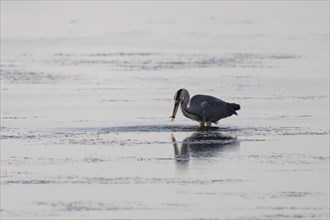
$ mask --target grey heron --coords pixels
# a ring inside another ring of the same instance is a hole
[[[178,90],[175,94],[174,99],[175,102],[173,112],[171,118],[170,116],[172,122],[175,118],[176,114],[180,104],[181,104],[181,109],[184,116],[193,120],[199,122],[201,127],[206,127],[204,126],[210,127],[212,123],[217,123],[220,119],[228,117],[234,114],[237,115],[236,111],[240,109],[240,105],[235,103],[228,103],[218,98],[206,95],[195,95],[190,99],[189,92],[183,88]]]

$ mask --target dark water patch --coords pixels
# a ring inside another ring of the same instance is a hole
[[[9,83],[17,83],[22,84],[20,83],[29,84],[48,84],[61,82],[67,80],[76,80],[80,78],[76,77],[55,73],[37,72],[33,71],[8,70],[4,69],[5,70],[1,70],[1,72],[0,77],[1,81]]]
[[[312,100],[325,99],[329,99],[329,95],[313,95],[309,96],[299,96],[293,97],[297,99],[308,100]]]
[[[262,139],[250,138],[240,138],[240,141],[244,141],[255,142],[259,142],[268,141],[266,139]]]
[[[175,126],[167,125],[135,125],[137,126],[131,125],[133,126],[125,126],[103,127],[91,127],[69,128],[63,128],[55,129],[54,134],[64,135],[69,134],[67,135],[84,134],[92,134],[94,133],[101,134],[116,133],[114,134],[127,133],[158,133],[167,132],[165,133],[172,132],[184,132],[207,131],[216,131],[235,130],[235,128],[232,129],[228,127],[228,128],[211,127],[209,128],[201,128],[197,126],[173,125]]]
[[[301,209],[290,209],[282,210],[274,209],[264,210],[262,211],[275,212],[275,214],[260,215],[252,216],[242,216],[236,219],[291,219],[309,219],[324,220],[328,219],[329,215],[327,210],[323,209],[323,213],[319,211],[322,211],[320,210],[312,210],[306,209],[305,211],[302,207]],[[284,212],[284,211],[288,212],[287,214],[283,213],[276,213],[279,212]],[[303,212],[301,213],[297,213],[295,214],[290,212],[296,212]]]
[[[126,146],[158,144],[171,144],[170,140],[149,139],[144,137],[143,133],[147,134],[158,133],[168,133],[169,136],[172,133],[196,133],[200,136],[199,140],[205,144],[209,143],[213,137],[224,136],[228,136],[237,138],[241,141],[249,141],[253,140],[264,141],[266,137],[287,136],[308,135],[313,136],[324,135],[328,135],[329,131],[317,130],[312,130],[308,128],[291,126],[271,127],[240,127],[236,126],[228,127],[219,127],[201,128],[197,126],[173,125],[139,125],[135,126],[94,127],[62,128],[39,131],[31,131],[23,129],[5,128],[1,130],[1,140],[24,140],[28,143],[37,141],[46,144],[50,144],[61,145],[65,144],[76,145],[93,145],[116,146]],[[138,135],[132,138],[123,134],[134,133]],[[224,143],[226,141],[222,140],[220,141]]]
[[[98,211],[115,211],[136,210],[147,210],[155,208],[143,203],[137,202],[123,202],[109,203],[94,201],[73,201],[69,202],[57,201],[52,201],[50,202],[37,202],[36,205],[40,206],[44,206],[52,209],[56,209],[57,211],[74,212]]]
[[[8,70],[5,70],[1,71],[1,81],[5,81],[11,83],[30,83],[34,84],[43,83],[50,83],[55,81],[59,78],[56,75],[47,73],[40,72],[24,71]]]
[[[70,130],[74,133],[96,133],[100,134],[113,133],[129,133],[133,132],[140,133],[148,133],[171,132],[218,132],[227,134],[231,134],[239,136],[258,136],[281,135],[324,135],[329,134],[329,131],[317,130],[319,131],[311,131],[309,128],[293,126],[269,127],[244,127],[232,126],[222,127],[224,126],[214,127],[200,128],[199,126],[179,125],[138,125],[134,126],[128,126],[106,127],[97,127],[73,128],[63,129],[63,131]]]
[[[47,177],[40,179],[20,179],[16,178],[13,180],[2,180],[0,184],[7,185],[17,184],[21,185],[56,184],[116,184],[114,185],[121,184],[164,184],[187,185],[204,185],[231,184],[244,182],[249,181],[244,179],[211,179],[207,180],[203,179],[171,178],[154,178],[132,177],[91,177],[69,176],[60,176],[56,177]]]
[[[68,65],[72,66],[83,65],[105,65],[116,70],[133,71],[146,70],[152,71],[174,69],[194,68],[227,67],[239,67],[262,68],[271,68],[277,65],[277,61],[286,60],[297,59],[300,57],[294,54],[276,53],[240,53],[218,54],[214,55],[206,54],[185,54],[177,53],[179,54],[156,53],[134,52],[135,53],[127,52],[122,52],[118,53],[102,53],[80,54],[55,54],[49,62],[60,65]]]
[[[70,80],[79,80],[80,78],[79,76],[67,75],[62,74],[58,73],[52,73],[40,72],[32,71],[20,70],[12,69],[14,70],[5,69],[1,71],[0,77],[1,81],[8,83],[29,84],[50,84],[62,82]]]
[[[89,57],[109,57],[124,56],[122,57],[129,56],[136,56],[138,57],[143,56],[147,56],[162,55],[162,53],[141,52],[140,52],[116,52],[112,53],[96,53],[84,54],[76,55],[78,54],[64,53],[55,53],[54,56],[57,57],[64,57],[66,58],[74,56]]]
[[[298,115],[295,117],[300,117],[304,118],[311,117],[311,115]]]
[[[11,135],[1,134],[1,140],[11,139],[24,140],[34,140],[41,137],[39,137],[39,136],[31,134],[32,135],[26,134],[22,134],[18,133],[17,135],[13,135],[15,134]]]
[[[313,156],[306,154],[288,153],[282,154],[254,154],[246,156],[246,159],[250,160],[254,160],[258,162],[258,163],[267,164],[291,165],[309,165],[322,164],[329,163],[330,159],[330,157],[324,157],[322,156],[320,157]]]
[[[144,56],[148,56],[161,55],[161,53],[156,53],[140,52],[119,52],[117,53],[101,53],[89,54],[85,54],[85,56],[93,56],[97,57],[102,56],[120,56],[124,57],[129,56],[138,56],[136,57]]]
[[[308,196],[315,195],[315,193],[308,192],[292,191],[289,191],[285,192],[281,192],[270,195],[270,198],[274,198],[291,197],[304,197]]]
[[[1,119],[4,120],[19,120],[32,119],[36,119],[40,117],[35,116],[31,117],[23,116],[2,116]]]
[[[121,91],[128,90],[128,88],[115,88],[111,87],[113,88],[105,87],[95,87],[93,88],[78,88],[75,90],[80,91]]]
[[[17,176],[31,175],[33,173],[29,172],[24,172],[18,171],[10,172],[2,171],[1,174],[1,179],[8,178],[17,178]]]
[[[258,199],[262,200],[269,199],[278,199],[299,198],[320,197],[325,196],[325,194],[320,192],[295,191],[284,191],[280,192],[257,192],[259,193],[253,192],[223,192],[219,193],[209,192],[197,192],[194,194],[206,194],[220,196],[231,196],[240,197],[246,199]],[[282,209],[291,209],[290,207],[282,207],[284,208],[276,207],[258,207],[261,209],[265,208],[265,209],[269,208]],[[294,209],[303,209],[298,207],[297,207],[291,208]],[[315,208],[316,209],[324,209],[320,207],[319,207]],[[314,210],[314,208],[309,209]]]
[[[278,115],[276,116],[272,116],[268,118],[271,119],[283,119],[298,118],[310,118],[313,116],[311,115]]]
[[[178,125],[174,126],[164,125],[144,125],[142,126],[122,126],[116,127],[102,128],[101,131],[106,132],[190,132],[202,130],[199,127],[195,126],[182,126]],[[214,127],[215,128],[210,128],[210,130],[218,130],[218,128]]]
[[[261,207],[256,207],[256,209],[265,210],[284,210],[282,211],[292,210],[309,211],[317,211],[326,210],[326,208],[322,207],[304,207],[288,206],[273,206],[275,207],[269,206],[259,206]]]
[[[129,208],[125,208],[117,206],[111,206],[104,203],[92,202],[75,201],[73,202],[38,202],[37,205],[40,206],[49,206],[56,209],[63,211],[73,212],[82,211],[108,211],[121,210],[125,210]]]
[[[102,99],[101,102],[130,102],[134,100],[122,99]],[[135,99],[134,101],[136,101]]]
[[[6,140],[10,139],[19,140],[34,140],[43,138],[47,135],[44,133],[39,132],[35,131],[31,131],[22,129],[15,128],[1,127],[1,137],[0,135],[1,140]]]
[[[329,99],[329,96],[327,95],[322,95],[304,96],[287,96],[279,95],[275,95],[273,96],[261,96],[257,97],[248,96],[234,97],[230,97],[228,98],[239,100],[287,100],[291,99],[300,100],[314,100]]]
[[[50,158],[37,157],[31,158],[33,157],[12,157],[5,159],[1,160],[1,165],[5,166],[7,165],[14,166],[43,165],[62,165],[73,164],[82,163],[80,164],[87,163],[97,163],[111,161],[111,159],[108,159],[96,157],[78,158],[80,159],[74,158],[56,158],[48,157]]]
[[[308,128],[292,126],[283,126],[279,127],[248,127],[240,128],[238,134],[244,136],[277,136],[286,135],[290,136],[303,135],[325,135],[329,134],[329,131],[321,131],[323,130],[317,131],[312,131]]]
[[[168,102],[173,102],[173,99],[167,99],[163,98],[165,99],[153,98],[155,99],[151,99],[151,101],[156,102],[154,101],[159,102],[163,102],[161,103]]]

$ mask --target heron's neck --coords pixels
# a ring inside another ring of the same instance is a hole
[[[190,98],[189,93],[188,96],[187,94],[181,103],[181,109],[183,113],[184,115],[185,113],[184,109],[188,109],[189,101],[190,103]]]

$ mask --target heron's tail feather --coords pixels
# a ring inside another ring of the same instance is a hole
[[[235,103],[228,103],[235,111],[240,110],[240,105]]]

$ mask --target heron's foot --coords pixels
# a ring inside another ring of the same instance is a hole
[[[206,122],[206,126],[209,127],[211,127],[212,122]]]
[[[214,122],[208,122],[202,123],[204,122],[199,122],[200,124],[200,129],[203,131],[216,130],[220,128],[216,127],[212,127],[212,125],[210,125]]]
[[[207,127],[211,127],[212,122],[200,122],[200,127],[203,128]]]

